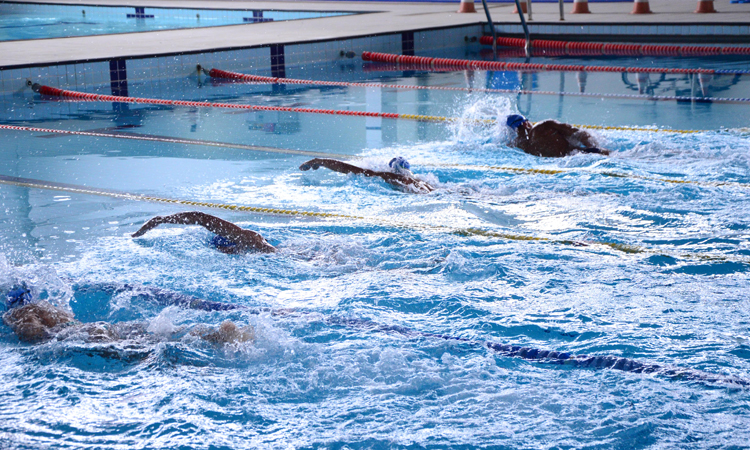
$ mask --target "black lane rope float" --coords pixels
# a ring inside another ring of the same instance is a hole
[[[687,96],[669,96],[597,93],[583,92],[562,92],[518,89],[496,89],[438,86],[410,85],[328,81],[296,79],[250,75],[213,68],[208,70],[200,66],[197,67],[210,77],[255,83],[313,85],[382,88],[413,90],[430,90],[457,91],[483,93],[538,95],[572,96],[602,98],[610,98],[634,100],[663,101],[680,101],[718,103],[750,103],[750,98],[691,97]]]
[[[0,125],[0,130],[22,131],[109,138],[158,142],[191,145],[197,145],[253,151],[269,153],[296,155],[315,157],[347,159],[363,159],[363,156],[311,151],[252,145],[163,136],[141,134],[119,131],[102,132],[98,131],[78,131],[33,127],[9,125]],[[418,162],[414,164],[430,167],[450,168],[468,170],[489,170],[517,174],[526,174],[555,175],[581,172],[617,178],[629,178],[662,183],[695,185],[707,187],[733,187],[750,189],[750,183],[723,181],[706,181],[675,179],[632,174],[610,171],[597,171],[580,168],[574,170],[568,169],[542,169],[487,165],[475,165],[443,163]]]
[[[437,231],[467,237],[484,237],[515,241],[533,241],[582,247],[603,246],[629,254],[648,254],[675,258],[694,259],[713,262],[729,262],[750,264],[750,259],[735,257],[689,253],[671,254],[639,246],[611,242],[563,240],[549,238],[491,231],[471,227],[467,228],[460,228],[441,225],[402,223],[381,218],[330,213],[226,204],[225,203],[205,202],[167,198],[128,193],[111,190],[4,175],[0,175],[0,184],[31,188],[68,192],[78,194],[105,196],[119,199],[201,207],[222,210],[295,217],[311,217],[353,220],[369,222],[403,229]]]
[[[330,325],[389,334],[396,334],[409,338],[437,340],[462,343],[486,348],[503,356],[519,358],[535,362],[559,365],[585,369],[607,369],[640,374],[649,374],[670,379],[741,386],[750,386],[750,381],[743,378],[710,373],[698,370],[675,367],[643,362],[628,358],[609,355],[590,355],[553,351],[497,342],[466,338],[438,333],[424,332],[401,326],[381,324],[368,319],[334,316],[324,317],[322,321]],[[87,285],[75,284],[74,292],[104,291],[113,295],[131,290],[135,295],[165,306],[174,306],[205,311],[243,311],[253,314],[267,313],[274,316],[288,317],[299,316],[319,316],[317,313],[289,309],[283,310],[274,310],[270,308],[254,308],[230,303],[211,301],[176,292],[150,286],[129,284],[121,285]]]

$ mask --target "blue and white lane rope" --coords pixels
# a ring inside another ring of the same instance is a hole
[[[559,352],[490,341],[472,339],[437,333],[424,332],[400,326],[386,325],[365,319],[330,316],[323,318],[324,322],[330,325],[401,335],[409,338],[443,340],[484,347],[503,356],[520,358],[536,362],[569,366],[577,368],[608,369],[640,374],[650,374],[676,380],[686,380],[706,383],[745,386],[750,386],[750,381],[743,378],[710,373],[702,371],[642,362],[630,358],[608,355],[578,355],[567,352]],[[311,312],[292,310],[275,310],[268,308],[252,308],[229,303],[210,301],[175,292],[149,286],[126,284],[122,286],[96,285],[97,290],[102,288],[114,292],[133,291],[164,306],[173,306],[206,311],[220,311],[239,310],[254,314],[266,313],[277,316],[313,315]],[[80,284],[74,288],[81,291]]]

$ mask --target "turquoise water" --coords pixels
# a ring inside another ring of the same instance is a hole
[[[9,448],[746,448],[750,398],[742,385],[547,363],[502,355],[481,344],[490,341],[579,354],[620,356],[646,363],[748,380],[750,376],[748,161],[747,105],[590,98],[556,95],[514,96],[438,91],[231,84],[194,76],[128,85],[133,96],[483,118],[521,111],[534,120],[549,118],[580,124],[706,131],[693,134],[612,130],[596,132],[612,156],[579,155],[546,161],[505,146],[502,128],[302,114],[70,102],[41,98],[27,89],[5,97],[2,123],[60,129],[115,131],[350,155],[361,166],[382,170],[396,154],[411,160],[413,171],[439,188],[428,196],[400,192],[379,180],[297,168],[306,156],[201,146],[1,130],[0,174],[178,199],[363,216],[370,220],[304,218],[204,209],[262,234],[280,250],[276,255],[225,256],[206,245],[211,234],[198,227],[163,226],[136,240],[128,236],[150,217],[194,208],[0,184],[5,219],[0,222],[0,286],[4,291],[24,279],[38,295],[72,310],[80,320],[145,324],[147,335],[113,343],[88,342],[83,335],[37,345],[20,344],[7,326],[0,327],[0,433]],[[500,86],[579,91],[576,74],[378,72],[355,58],[335,64],[286,69],[288,77],[443,86]],[[217,325],[228,319],[255,328],[254,343],[218,346],[175,332],[180,326]],[[147,294],[150,287],[268,311],[203,311],[166,306]],[[748,97],[748,78],[716,76],[706,88],[713,97]],[[586,92],[633,93],[619,74],[588,74]],[[676,77],[660,84],[662,96],[701,87],[698,78]],[[450,233],[465,228],[551,239],[531,241]],[[562,174],[517,174],[481,168],[488,165],[535,169],[566,169]],[[360,318],[417,332],[405,334],[358,326]],[[600,243],[626,244],[648,250],[631,255]],[[666,184],[661,178],[740,185]],[[88,92],[109,93],[107,86],[85,86]],[[430,337],[430,333],[469,339],[462,341]],[[737,61],[697,61],[727,67]],[[586,242],[588,247],[560,243],[567,240]],[[622,173],[624,177],[602,176],[603,171]]]
[[[337,16],[352,14],[347,12],[232,10],[172,8],[161,8],[113,7],[90,5],[39,4],[0,2],[0,41],[54,38],[124,33],[247,24],[270,21],[291,20]]]

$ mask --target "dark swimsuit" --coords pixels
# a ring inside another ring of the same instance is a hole
[[[222,236],[216,235],[211,239],[210,244],[218,249],[234,251],[238,250],[238,244],[233,241]]]

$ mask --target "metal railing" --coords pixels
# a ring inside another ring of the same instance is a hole
[[[525,38],[526,42],[525,49],[527,57],[531,57],[531,41],[529,32],[528,27],[526,21],[524,17],[523,11],[521,6],[519,0],[515,0],[516,5],[523,29],[524,29]]]
[[[493,44],[492,46],[494,55],[497,55],[497,37],[496,32],[493,21],[492,21],[486,0],[482,0],[483,7],[492,33],[493,39]]]

